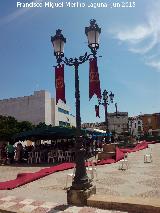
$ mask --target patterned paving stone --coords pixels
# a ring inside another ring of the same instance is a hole
[[[24,198],[20,198],[16,197],[18,198],[12,199],[12,202],[14,202],[18,203],[24,200]]]
[[[38,208],[35,206],[30,205],[26,205],[20,209],[21,212],[26,213],[32,213],[33,211],[34,210]]]
[[[9,207],[8,209],[14,211],[18,211],[26,205],[18,203],[14,205]]]
[[[35,201],[30,204],[34,206],[39,206],[45,204],[45,202],[43,201]]]
[[[15,204],[17,203],[8,201],[3,203],[0,205],[0,208],[2,208],[6,209],[12,206],[17,205]]]
[[[48,202],[44,202],[41,206],[41,207],[46,208],[52,208],[56,206],[57,204],[56,203]]]
[[[69,207],[65,210],[70,212],[74,213],[72,212],[79,213],[80,207],[72,206],[70,207]]]
[[[23,204],[28,205],[34,202],[34,200],[32,199],[25,199],[19,203]]]
[[[5,201],[9,201],[15,199],[15,196],[8,196],[6,197],[2,197],[1,200]]]
[[[50,209],[48,208],[39,207],[37,208],[36,209],[31,212],[33,213],[46,213],[50,211]]]
[[[80,210],[79,209],[79,213],[96,213],[96,209],[88,207],[85,207]]]
[[[107,210],[103,210],[95,208],[89,207],[83,207],[71,206],[64,204],[53,203],[51,202],[39,201],[31,199],[17,198],[14,196],[7,196],[0,199],[0,209],[4,209],[10,211],[12,211],[22,213],[64,213],[123,213],[123,212]],[[15,202],[12,201],[14,200]]]

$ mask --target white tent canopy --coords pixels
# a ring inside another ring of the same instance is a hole
[[[106,133],[106,131],[98,129],[88,128],[86,128],[86,130],[94,132],[105,133]]]

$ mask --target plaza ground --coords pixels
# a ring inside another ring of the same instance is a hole
[[[119,170],[119,166],[120,162],[115,163],[96,167],[97,173],[97,179],[94,181],[97,189],[97,194],[125,197],[137,197],[145,198],[160,199],[160,144],[154,144],[150,145],[152,149],[153,161],[152,163],[144,163],[144,155],[147,150],[143,150],[136,152],[128,154],[129,169],[124,171]],[[67,174],[73,170],[67,170],[60,172],[54,173],[43,178],[25,185],[12,190],[0,190],[0,196],[2,195],[20,197],[42,201],[55,202],[53,203],[65,204],[67,203],[66,196],[66,190],[64,190]],[[0,166],[0,182],[16,178],[17,174],[23,172],[32,172],[37,171],[41,169],[41,167],[33,166],[15,167],[17,166]],[[70,186],[71,182],[67,185]]]

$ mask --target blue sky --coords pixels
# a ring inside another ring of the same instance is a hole
[[[86,52],[91,52],[87,46],[87,39],[84,31],[86,26],[89,26],[89,20],[93,18],[96,19],[98,24],[101,28],[102,32],[100,36],[100,47],[97,54],[103,57],[98,59],[98,64],[102,91],[105,89],[113,91],[115,95],[115,102],[118,102],[118,111],[127,111],[130,116],[142,113],[148,113],[159,112],[160,100],[160,12],[160,0],[135,0],[135,7],[131,8],[68,8],[17,8],[17,0],[1,0],[0,5],[0,99],[29,95],[35,90],[45,89],[55,96],[54,74],[53,65],[57,65],[53,53],[53,49],[50,40],[50,36],[55,34],[56,29],[60,28],[67,40],[65,47],[65,57],[74,57],[82,55]],[[104,111],[102,106],[100,112],[101,119],[95,117],[94,106],[97,102],[96,96],[89,101],[88,91],[89,83],[88,78],[89,66],[87,62],[79,67],[81,100],[81,114],[82,122],[98,122],[104,120]],[[66,101],[71,107],[73,113],[75,113],[74,84],[74,70],[70,67],[65,67]],[[108,2],[113,3],[119,1],[95,1],[84,0],[79,2],[88,4],[88,2]],[[110,105],[108,109],[109,113],[115,111],[114,105]],[[22,3],[31,1],[20,0],[21,4]],[[49,1],[39,0],[44,3]],[[63,2],[61,1],[51,1],[52,2]],[[123,2],[129,2],[124,0]]]

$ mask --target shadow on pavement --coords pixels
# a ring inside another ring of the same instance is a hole
[[[56,213],[61,211],[65,211],[68,207],[69,209],[69,205],[65,204],[61,205],[56,206],[49,211],[48,213]]]

